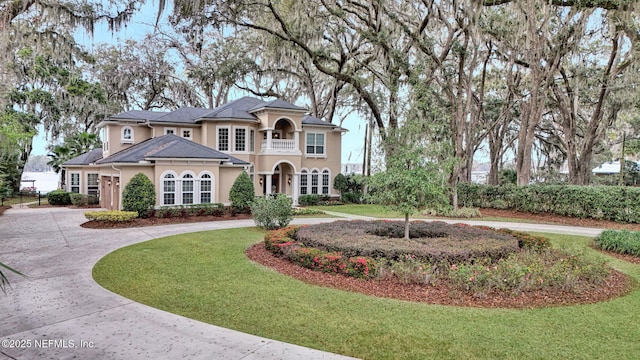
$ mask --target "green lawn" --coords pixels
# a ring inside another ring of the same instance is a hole
[[[608,302],[590,305],[524,310],[462,308],[421,304],[373,297],[308,285],[248,261],[243,253],[247,247],[261,240],[263,232],[246,228],[179,235],[150,241],[120,249],[100,260],[93,270],[94,278],[106,288],[139,302],[191,318],[229,328],[278,340],[366,359],[555,359],[636,359],[640,354],[640,291]],[[550,235],[555,246],[582,252],[587,256],[603,256],[588,247],[589,238],[570,236]],[[609,258],[614,267],[640,280],[640,266]]]
[[[364,216],[368,216],[376,218],[404,218],[403,214],[385,209],[382,205],[362,204],[345,204],[343,205],[319,206],[309,206],[308,208],[324,211],[329,211]],[[531,220],[512,218],[486,217],[480,218],[459,219],[462,220],[476,220],[489,221],[512,222],[536,222]],[[416,214],[410,217],[413,219],[432,219],[436,217],[425,215]]]
[[[37,195],[35,196],[26,196],[20,197],[18,196],[9,198],[5,198],[2,202],[3,206],[10,206],[18,204],[23,204],[35,202],[36,204],[34,205],[37,205],[38,198]],[[47,197],[42,197],[40,201],[42,203],[47,201]]]
[[[307,208],[316,209],[322,211],[330,211],[363,216],[368,216],[378,218],[403,218],[403,215],[399,213],[385,209],[382,205],[362,204],[345,204],[343,205],[321,206],[310,206]]]

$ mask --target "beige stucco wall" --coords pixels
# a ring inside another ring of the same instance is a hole
[[[233,184],[237,178],[243,170],[242,168],[234,167],[224,167],[220,169],[220,179],[218,187],[220,196],[217,202],[221,202],[227,205],[230,203],[229,198],[229,193]]]
[[[152,136],[152,131],[149,127],[136,124],[107,124],[105,128],[106,139],[109,144],[108,154],[111,155],[136,143],[144,141]],[[127,126],[133,129],[133,143],[122,143],[122,129]]]

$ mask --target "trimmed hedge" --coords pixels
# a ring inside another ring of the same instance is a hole
[[[199,216],[213,216],[220,217],[225,214],[225,206],[221,203],[212,203],[208,204],[198,204],[179,206],[164,206],[153,211],[153,217],[160,218],[182,217]]]
[[[51,205],[69,205],[73,204],[71,202],[70,193],[66,192],[62,190],[55,190],[48,193],[47,196],[48,203]]]
[[[594,243],[598,248],[623,254],[627,254],[635,256],[640,256],[640,232],[621,230],[604,230],[599,236],[594,239]]]
[[[519,249],[518,240],[511,235],[464,224],[447,224],[443,222],[412,222],[409,233],[415,237],[408,241],[394,236],[402,233],[403,221],[370,221],[354,220],[352,221],[338,221],[306,226],[299,229],[296,235],[299,242],[307,246],[321,249],[328,252],[340,252],[348,257],[361,256],[391,260],[399,260],[412,255],[424,262],[437,263],[442,261],[457,262],[471,262],[475,259],[488,258],[495,260],[507,257]]]
[[[473,207],[504,209],[533,213],[551,213],[565,216],[608,220],[620,222],[640,223],[640,188],[630,187],[595,186],[555,185],[531,185],[518,187],[511,185],[497,186],[491,185],[469,184],[458,184],[458,195],[460,204]]]
[[[304,206],[314,206],[319,204],[321,199],[319,195],[315,194],[309,194],[307,195],[300,195],[298,199],[298,201],[299,205]]]
[[[89,220],[101,221],[122,222],[132,221],[134,219],[138,217],[138,213],[134,211],[93,211],[89,212],[84,212],[85,217]]]
[[[71,203],[76,206],[83,206],[94,205],[99,203],[98,198],[96,195],[92,195],[73,193],[69,193]]]
[[[288,227],[268,232],[264,238],[265,248],[269,251],[278,256],[283,257],[296,264],[313,270],[331,273],[342,274],[358,278],[372,278],[376,276],[377,272],[377,261],[371,258],[360,256],[348,257],[339,252],[329,252],[319,249],[305,246],[295,239],[299,226],[288,226]]]

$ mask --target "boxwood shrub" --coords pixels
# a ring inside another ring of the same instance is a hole
[[[96,195],[92,195],[73,193],[69,193],[71,203],[76,206],[85,206],[98,204],[98,199]]]
[[[66,192],[62,190],[55,190],[48,193],[47,196],[48,203],[51,205],[70,205],[72,204],[70,196],[70,193]]]
[[[83,213],[88,220],[102,221],[121,222],[133,221],[132,220],[138,217],[138,213],[134,211],[92,211]]]
[[[220,217],[224,215],[226,210],[224,204],[220,203],[212,203],[210,204],[198,204],[179,206],[164,206],[153,211],[153,216],[159,218],[183,217],[196,216],[213,216]]]
[[[319,195],[315,194],[310,194],[306,195],[303,195],[299,196],[298,201],[299,205],[304,206],[312,206],[317,205],[319,204],[321,199]]]

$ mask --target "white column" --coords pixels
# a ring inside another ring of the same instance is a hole
[[[271,194],[272,180],[272,175],[270,174],[266,175],[265,174],[266,186],[266,193],[264,194],[268,195]],[[269,137],[268,139],[270,139]]]
[[[299,188],[299,175],[294,173],[292,187],[293,185],[292,191],[293,189],[292,196],[293,206],[298,206]]]
[[[267,130],[266,149],[267,150],[271,150],[272,148],[272,130]],[[269,183],[271,182],[269,179]],[[269,190],[270,192],[270,187]]]
[[[295,150],[299,150],[300,149],[299,142],[300,132],[296,131],[295,133],[294,131],[294,142]]]

